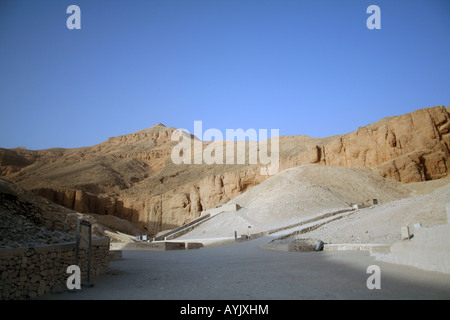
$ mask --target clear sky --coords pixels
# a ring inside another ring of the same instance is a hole
[[[216,128],[225,133],[225,129],[279,129],[281,135],[302,134],[317,137],[346,133],[383,118],[437,105],[450,105],[450,0],[440,0],[161,0],[129,1],[123,0],[19,1],[0,0],[0,147],[9,148],[24,146],[31,150],[58,147],[70,148],[93,145],[113,136],[131,133],[160,123],[193,132],[194,120],[203,120],[203,129]],[[66,8],[73,3],[81,8],[81,30],[68,30]],[[381,30],[368,30],[366,20],[371,16],[365,11],[373,3],[381,8]]]

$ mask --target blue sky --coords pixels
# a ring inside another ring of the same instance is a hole
[[[225,129],[279,129],[281,135],[305,134],[317,138],[350,132],[382,118],[437,105],[450,105],[450,0],[429,0],[411,1],[395,0],[175,0],[17,1],[1,0],[0,8],[0,147],[11,148],[22,146],[32,149],[59,147],[69,148],[93,145],[113,136],[131,133],[159,123],[193,132],[194,120],[203,120],[203,129],[216,128],[225,133]],[[366,27],[367,7],[373,3],[381,8],[381,30],[370,30]],[[81,10],[81,30],[69,30],[66,26],[67,6],[77,4]]]

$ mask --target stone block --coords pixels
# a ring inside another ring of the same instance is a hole
[[[197,249],[203,247],[203,244],[201,243],[186,243],[185,248],[188,249]]]
[[[401,232],[402,240],[409,240],[411,237],[410,231],[408,226],[402,226],[401,228]]]
[[[165,250],[180,250],[185,249],[185,245],[184,242],[165,242]]]
[[[450,202],[447,202],[446,205],[447,221],[447,223],[449,223],[450,225]]]
[[[387,254],[391,252],[391,246],[389,245],[375,245],[370,248],[370,253],[372,254],[376,254],[380,253]]]

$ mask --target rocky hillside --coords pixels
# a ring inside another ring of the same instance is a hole
[[[171,151],[177,143],[170,140],[175,129],[158,124],[152,127],[132,134],[111,138],[104,142],[90,147],[71,149],[53,149],[33,151],[22,149],[0,149],[0,172],[2,177],[77,212],[114,215],[146,228],[149,234],[181,225],[200,215],[200,212],[224,203],[266,180],[269,176],[261,175],[259,164],[218,165],[196,164],[174,164],[171,159]],[[280,170],[307,164],[317,164],[370,169],[382,176],[402,182],[411,182],[438,179],[448,175],[450,136],[450,113],[444,106],[416,110],[408,114],[383,119],[347,134],[324,138],[313,138],[305,136],[281,136],[279,140],[280,150]],[[203,147],[207,146],[209,142],[203,142]]]
[[[78,218],[91,222],[93,226],[93,236],[98,236],[103,235],[102,229],[92,217],[72,211],[36,195],[0,178],[0,217],[2,222],[0,226],[0,248],[10,248],[37,245],[76,241],[75,233]]]
[[[120,232],[133,235],[141,234],[146,231],[138,228],[129,222],[114,216],[89,214],[84,214],[74,211],[24,189],[8,181],[0,179],[0,248],[11,248],[68,242],[72,242],[76,240],[77,219],[89,221],[92,225],[92,237],[102,237],[106,235],[114,242],[120,237]]]

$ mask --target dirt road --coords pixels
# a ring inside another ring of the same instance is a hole
[[[260,244],[270,240],[266,237],[246,242],[219,247],[190,250],[157,252],[153,251],[123,251],[123,259],[111,261],[109,273],[93,279],[94,286],[76,293],[66,292],[50,294],[41,298],[48,299],[139,299],[195,300],[199,299],[232,300],[250,299],[279,300],[322,299],[450,299],[450,275],[423,271],[414,268],[379,262],[369,256],[368,252],[358,251],[348,252],[336,251],[306,252],[302,253],[265,250],[259,248]],[[380,271],[381,289],[368,289],[366,283],[371,274],[366,273],[369,265],[379,265]]]

